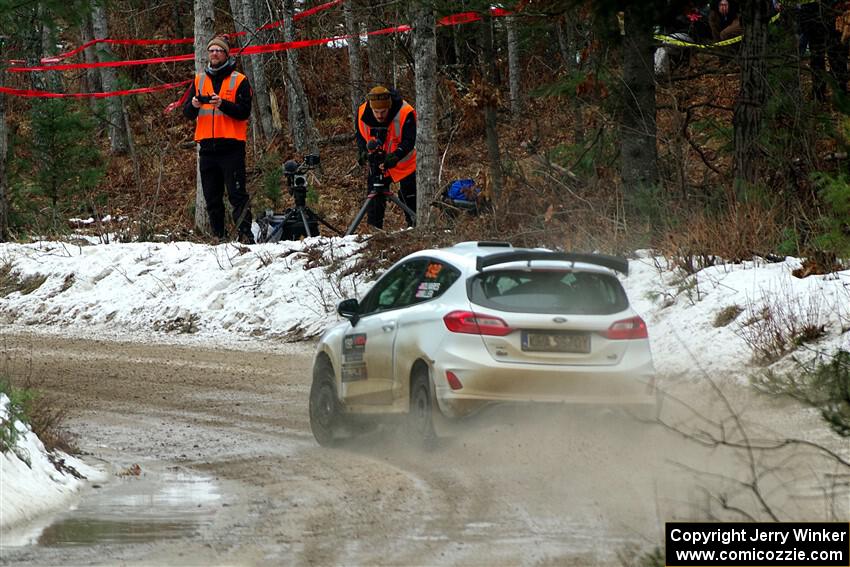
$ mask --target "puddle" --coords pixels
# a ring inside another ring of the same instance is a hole
[[[133,544],[192,537],[211,522],[217,509],[221,507],[221,495],[218,487],[212,478],[172,471],[151,471],[136,477],[114,477],[97,489],[90,489],[76,508],[45,520],[17,533],[3,534],[4,546],[38,545],[47,547],[90,546],[100,544]]]

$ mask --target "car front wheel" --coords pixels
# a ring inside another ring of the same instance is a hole
[[[412,442],[431,448],[436,441],[433,414],[435,409],[431,392],[429,375],[427,370],[418,370],[412,378],[410,394],[410,409],[407,421],[407,433]]]
[[[337,436],[342,420],[339,404],[336,394],[333,371],[326,360],[316,364],[309,400],[309,414],[312,433],[319,444],[323,446],[332,446],[338,443]]]

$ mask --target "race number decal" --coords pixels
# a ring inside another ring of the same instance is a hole
[[[349,382],[367,379],[367,371],[364,359],[365,348],[368,336],[364,333],[344,335],[343,345],[342,382]]]
[[[436,279],[442,270],[443,265],[439,263],[430,263],[427,268],[425,274],[425,279]]]

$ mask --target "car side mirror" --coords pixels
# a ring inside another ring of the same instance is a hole
[[[359,301],[355,298],[350,299],[345,299],[338,304],[337,311],[340,316],[350,320],[353,327],[359,319]]]

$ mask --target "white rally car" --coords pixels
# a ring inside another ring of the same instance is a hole
[[[348,423],[387,414],[405,415],[411,432],[424,441],[434,436],[434,419],[465,417],[488,404],[507,402],[544,402],[591,403],[652,407],[655,402],[655,374],[645,322],[633,311],[615,272],[628,273],[627,260],[605,255],[568,253],[539,249],[525,249],[498,242],[464,242],[449,248],[418,251],[400,260],[377,281],[361,301],[350,298],[339,303],[338,313],[346,319],[328,330],[318,343],[309,402],[311,429],[319,444],[332,445],[348,428]]]

